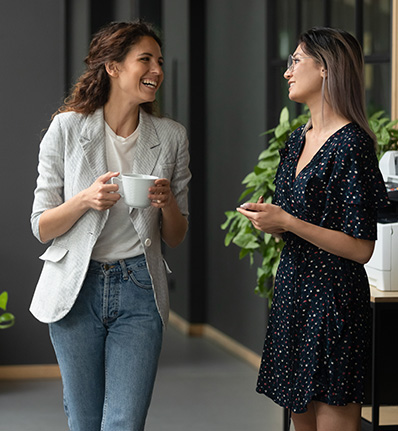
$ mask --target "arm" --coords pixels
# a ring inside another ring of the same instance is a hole
[[[252,223],[255,228],[271,234],[280,234],[288,231],[293,233],[316,246],[328,252],[344,258],[352,260],[364,265],[370,258],[373,252],[374,245],[374,241],[359,239],[346,234],[343,232],[329,229],[312,224],[299,219],[291,215],[277,206],[272,204],[263,204],[247,203],[236,209],[248,218]]]
[[[176,200],[171,190],[169,180],[165,179],[160,179],[155,181],[155,187],[150,188],[150,192],[149,197],[152,201],[152,206],[162,209],[162,238],[168,246],[173,248],[179,245],[185,237],[188,227],[188,222],[186,217],[181,213]]]
[[[162,220],[161,233],[163,241],[169,246],[173,248],[179,245],[185,237],[188,227],[188,186],[191,176],[189,168],[189,153],[188,148],[189,144],[185,129],[180,125],[176,125],[177,129],[175,129],[176,134],[172,140],[176,143],[177,147],[172,151],[174,164],[172,172],[170,175],[171,180],[164,178],[155,181],[155,187],[150,188],[150,192],[149,197],[152,201],[152,206],[160,208],[162,212]]]
[[[106,184],[111,178],[119,175],[119,173],[108,172],[100,177],[88,188],[82,191],[67,201],[56,207],[44,211],[41,215],[39,221],[39,229],[40,239],[43,243],[49,241],[65,233],[90,209],[94,209],[100,211],[104,211],[112,207],[120,198],[120,193],[113,193],[118,190],[117,184]]]

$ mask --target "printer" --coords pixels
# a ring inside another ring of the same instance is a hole
[[[382,291],[398,291],[398,151],[387,151],[382,157],[379,162],[379,167],[385,183],[390,203],[386,209],[379,211],[377,227],[377,239],[372,257],[365,266],[370,285]]]

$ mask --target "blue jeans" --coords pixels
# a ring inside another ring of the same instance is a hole
[[[147,269],[145,257],[141,256],[107,264],[91,261],[85,281],[73,309],[62,320],[50,324],[50,334],[60,368],[64,387],[64,403],[70,431],[143,431],[152,394],[162,342],[162,323],[156,305],[150,277]]]

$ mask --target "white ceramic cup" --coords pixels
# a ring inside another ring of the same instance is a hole
[[[118,177],[111,178],[112,184],[119,184],[119,191],[118,191],[128,206],[134,208],[147,208],[151,203],[148,198],[149,188],[153,186],[155,181],[158,177],[150,175],[136,174],[129,174],[122,174]]]

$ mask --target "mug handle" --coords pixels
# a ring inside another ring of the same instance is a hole
[[[121,178],[119,177],[112,177],[111,179],[111,183],[113,184],[117,184],[119,187],[118,193],[124,198],[123,184]]]

